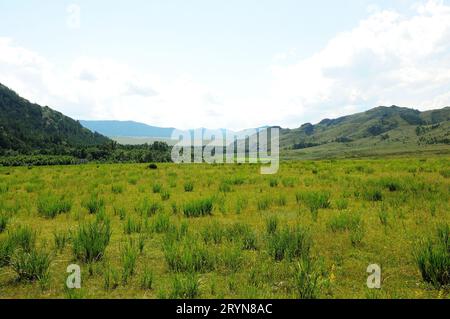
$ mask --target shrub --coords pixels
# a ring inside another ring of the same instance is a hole
[[[415,259],[424,281],[430,283],[435,287],[439,289],[446,286],[450,285],[450,228],[448,224],[442,224],[438,226],[435,236],[424,240],[419,244],[414,253]]]
[[[48,277],[51,258],[49,254],[45,252],[34,249],[30,251],[25,251],[20,249],[15,253],[11,259],[10,264],[12,268],[18,276],[19,280],[24,281],[30,281],[42,280]]]
[[[320,270],[318,270],[314,262],[309,258],[302,258],[296,265],[294,280],[295,280],[295,287],[297,292],[298,298],[303,299],[315,299],[319,297],[323,279],[322,280],[322,275]]]
[[[9,221],[9,219],[6,215],[0,214],[0,233],[4,232],[6,228]]]
[[[269,251],[274,260],[279,261],[285,259],[291,260],[298,257],[304,257],[309,256],[310,249],[312,245],[312,240],[310,235],[308,231],[297,226],[298,227],[290,228],[286,227],[282,230],[276,232],[268,238],[269,242]]]
[[[192,201],[185,204],[183,208],[183,212],[186,217],[198,217],[210,215],[212,214],[213,206],[213,201],[210,197],[205,199],[201,199]]]
[[[193,183],[189,181],[190,182],[186,182],[184,185],[184,188],[185,192],[192,192],[194,189],[194,185]]]
[[[39,198],[37,205],[38,212],[42,217],[49,218],[54,218],[58,215],[64,213],[70,212],[72,205],[71,201],[68,200],[63,197],[59,197],[52,195],[46,195]]]
[[[198,298],[200,294],[199,290],[200,284],[198,277],[194,274],[189,274],[185,276],[177,275],[173,279],[172,286],[172,290],[170,294],[170,299],[191,299]]]
[[[89,214],[95,214],[99,212],[104,209],[105,205],[104,199],[99,197],[98,196],[98,195],[93,194],[89,199],[84,202],[83,206],[88,210]]]
[[[86,262],[96,262],[102,258],[109,243],[111,235],[110,221],[107,219],[103,220],[97,219],[94,221],[80,226],[73,239],[73,251],[76,258]]]

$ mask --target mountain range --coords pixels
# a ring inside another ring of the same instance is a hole
[[[429,152],[450,154],[450,107],[422,112],[409,108],[394,106],[387,107],[381,106],[364,112],[333,119],[325,119],[316,124],[306,123],[295,129],[280,129],[280,145],[283,157],[289,159],[307,159],[341,157],[351,157],[398,154],[424,153]],[[169,141],[173,128],[164,128],[131,121],[76,121],[48,107],[32,103],[17,94],[0,83],[0,151],[11,150],[22,152],[38,149],[54,149],[58,147],[100,145],[112,142],[110,137],[123,144],[133,144],[149,142],[156,140]]]

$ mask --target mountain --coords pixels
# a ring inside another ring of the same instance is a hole
[[[12,150],[22,152],[28,152],[33,150],[50,149],[56,147],[79,146],[89,146],[100,145],[110,141],[107,137],[84,128],[80,123],[46,106],[42,106],[32,103],[16,94],[16,93],[0,83],[0,150]]]
[[[91,130],[102,134],[109,137],[125,137],[148,138],[170,138],[174,128],[165,128],[153,126],[137,122],[131,121],[91,121],[81,120],[80,123],[85,127]]]
[[[380,106],[364,112],[333,119],[325,119],[315,125],[307,123],[296,129],[282,129],[280,133],[280,144],[285,158],[315,158],[361,156],[416,153],[432,151],[450,153],[450,107],[422,112],[413,109],[395,106],[388,107]]]

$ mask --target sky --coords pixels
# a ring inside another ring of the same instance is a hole
[[[0,0],[0,82],[32,102],[48,106],[76,119],[91,120],[132,120],[158,126],[175,127],[182,129],[198,127],[240,129],[270,125],[295,128],[303,124],[363,111],[381,105],[397,105],[424,110],[450,106],[450,0],[275,0],[130,0],[126,1],[100,0],[67,1],[57,0]]]

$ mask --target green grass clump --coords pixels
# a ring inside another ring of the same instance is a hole
[[[162,185],[159,183],[154,183],[152,187],[153,194],[154,193],[161,193],[161,192],[163,189]]]
[[[69,233],[68,233],[64,231],[59,232],[55,231],[53,234],[54,238],[55,249],[60,252],[62,252],[66,246],[66,245],[70,239]]]
[[[140,233],[142,230],[142,224],[141,220],[136,220],[138,219],[131,217],[133,216],[128,216],[124,224],[124,233],[128,235],[130,235],[134,233]]]
[[[266,219],[266,232],[268,236],[275,234],[278,228],[278,224],[279,220],[278,220],[277,216],[271,216]]]
[[[149,290],[153,289],[154,275],[154,273],[150,270],[147,268],[145,268],[141,277],[140,282],[140,288],[144,290]]]
[[[429,283],[439,289],[450,285],[450,226],[447,224],[442,224],[438,226],[437,231],[434,237],[425,239],[416,249],[414,255],[417,265],[424,281]]]
[[[170,271],[177,272],[198,272],[202,273],[212,271],[216,266],[216,257],[208,247],[194,238],[185,238],[181,242],[173,241],[166,241],[164,248],[164,253],[166,261]]]
[[[194,188],[194,184],[191,182],[189,181],[185,183],[184,186],[184,191],[187,192],[193,192]]]
[[[115,184],[111,186],[111,192],[114,194],[119,194],[123,193],[124,189],[124,186],[121,184]]]
[[[133,242],[129,242],[124,246],[123,246],[121,250],[122,270],[122,282],[123,284],[127,284],[129,280],[135,273],[136,264],[139,253],[139,251],[135,246]]]
[[[170,199],[170,192],[169,192],[165,190],[164,190],[160,192],[161,199],[162,201],[166,201]]]
[[[9,265],[11,257],[16,247],[15,246],[13,242],[8,238],[5,239],[1,240],[0,241],[0,267],[4,267],[8,265]]]
[[[186,217],[198,217],[207,216],[212,214],[213,206],[213,200],[210,198],[206,198],[204,199],[200,199],[191,201],[185,204],[183,208],[183,212]]]
[[[153,218],[151,222],[151,231],[155,232],[156,233],[163,233],[168,232],[171,226],[170,217],[167,213],[157,213]]]
[[[378,189],[368,189],[364,190],[363,196],[365,200],[374,202],[381,201],[383,200],[383,196],[382,192]]]
[[[360,216],[358,214],[350,213],[343,212],[338,215],[331,217],[327,225],[327,226],[332,232],[347,231],[353,230],[360,226],[362,221]]]
[[[271,206],[273,202],[272,198],[271,198],[267,196],[263,196],[257,200],[257,210],[260,211],[264,211],[268,210]]]
[[[200,297],[200,282],[198,276],[195,274],[188,274],[186,275],[178,275],[174,276],[172,283],[172,289],[169,297],[172,299],[192,299]]]
[[[100,220],[98,217],[95,221],[81,225],[73,238],[73,252],[76,258],[82,261],[90,263],[95,262],[103,258],[107,246],[108,246],[111,236],[111,228],[109,219]]]
[[[37,209],[40,216],[51,219],[56,217],[57,215],[65,213],[70,212],[72,205],[72,201],[68,200],[63,197],[59,197],[54,195],[45,195],[39,197],[37,204]]]
[[[314,261],[310,258],[302,258],[297,264],[295,270],[294,279],[296,292],[299,299],[317,299],[320,295],[323,282],[322,273],[317,267]]]
[[[7,240],[9,240],[11,245],[16,248],[19,248],[26,252],[30,252],[34,249],[36,242],[36,236],[37,238],[36,232],[31,227],[27,226],[20,226],[10,232]]]
[[[135,211],[141,216],[147,218],[154,215],[158,212],[162,210],[162,207],[160,203],[151,201],[146,198],[145,198],[135,207]]]
[[[117,288],[119,286],[120,276],[119,272],[114,268],[109,265],[107,265],[104,270],[103,275],[103,286],[105,290],[113,290]]]
[[[273,259],[277,261],[280,261],[284,259],[292,260],[292,259],[305,257],[309,255],[312,244],[312,240],[309,231],[298,226],[292,228],[286,227],[276,232],[272,235],[268,237],[268,245],[269,251]]]
[[[42,280],[48,277],[51,260],[51,255],[43,251],[39,251],[35,249],[30,250],[29,252],[22,250],[18,250],[12,257],[10,263],[11,268],[15,271],[18,276],[19,281],[28,281],[30,282],[38,280]]]
[[[89,199],[84,202],[83,206],[88,210],[89,214],[95,214],[99,212],[105,208],[105,202],[103,198],[101,198],[97,195],[93,194]]]
[[[4,232],[6,229],[7,225],[9,221],[9,217],[3,214],[0,214],[0,233]]]

